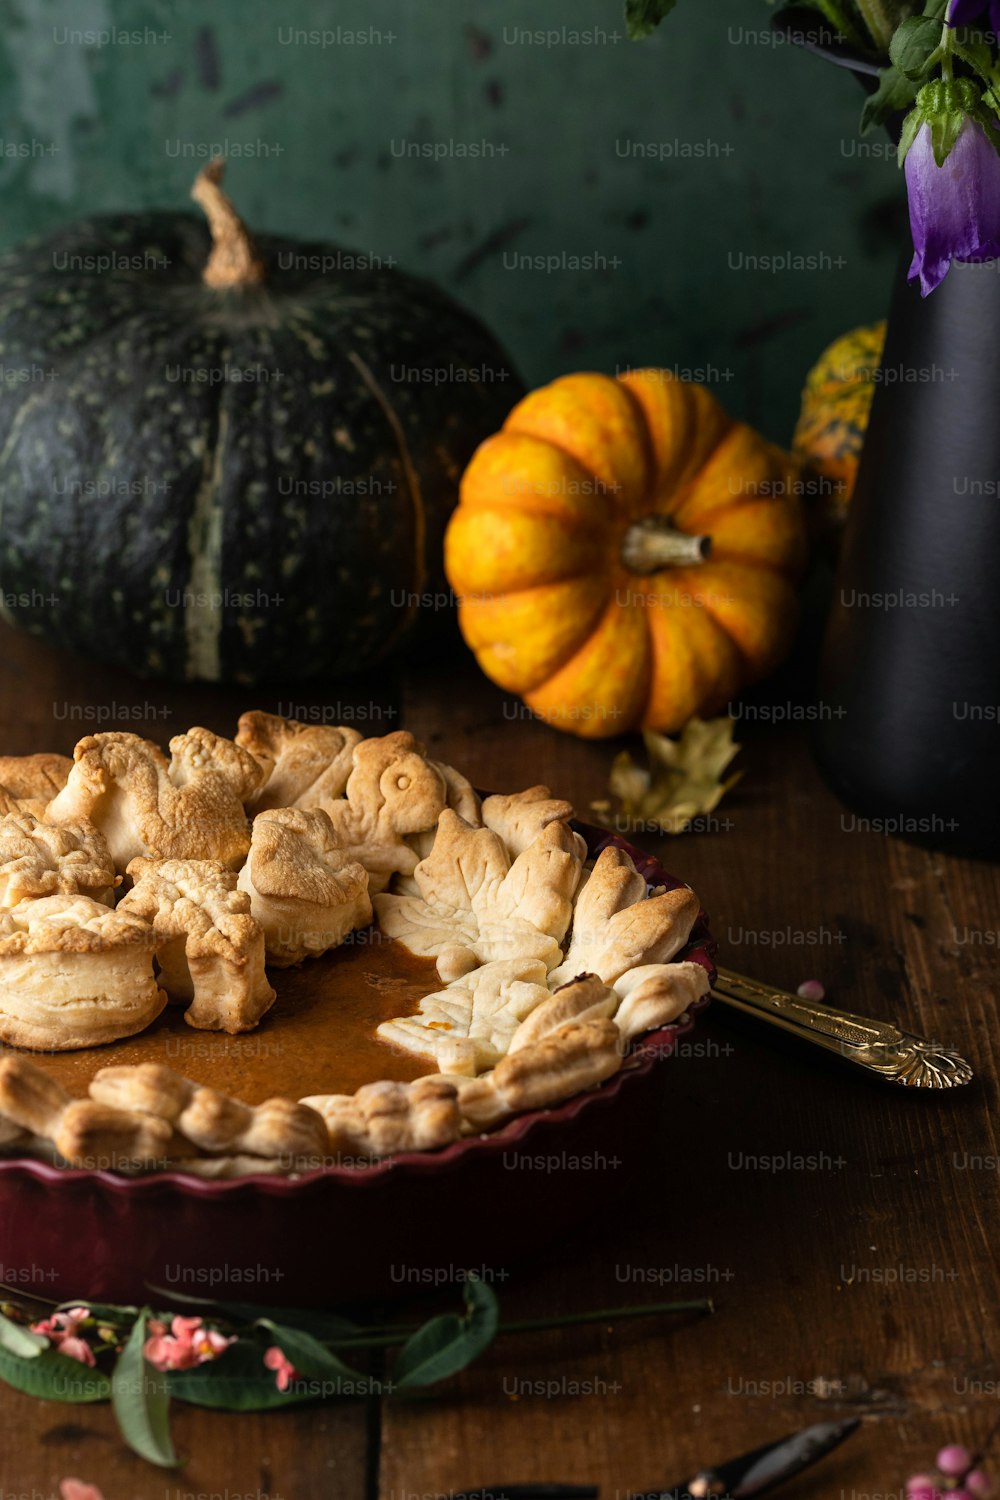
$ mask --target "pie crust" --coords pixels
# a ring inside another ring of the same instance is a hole
[[[265,969],[309,962],[346,942],[392,941],[436,967],[438,983],[412,1013],[381,1022],[374,1035],[428,1071],[411,1081],[373,1080],[350,1094],[329,1092],[250,1105],[155,1062],[101,1067],[98,1054],[86,1099],[75,1099],[36,1061],[18,1052],[0,1057],[0,1149],[48,1155],[58,1163],[123,1171],[178,1170],[211,1177],[305,1170],[439,1148],[600,1084],[623,1067],[635,1038],[675,1021],[709,991],[706,968],[679,958],[700,912],[690,888],[650,891],[626,851],[609,844],[593,862],[571,820],[574,809],[543,786],[481,800],[462,773],[436,760],[405,730],[367,739],[349,727],[307,725],[252,711],[241,716],[235,741],[196,727],[170,741],[170,759],[153,743],[123,732],[87,736],[69,762],[57,756],[0,760],[0,903],[0,1042],[40,1050],[84,1047],[130,1035],[152,1021],[171,995],[193,1028],[236,1033],[256,1028],[276,999]]]
[[[259,791],[248,799],[248,810],[253,814],[273,808],[322,808],[327,801],[342,798],[352,768],[353,752],[363,737],[356,729],[319,725],[308,725],[264,712],[251,711],[243,714],[239,720],[236,744],[250,752],[265,771],[265,779]]]
[[[250,851],[239,877],[239,888],[249,896],[250,908],[265,936],[267,962],[276,967],[286,967],[339,946],[349,933],[367,926],[372,918],[368,871],[342,847],[325,810],[278,807],[261,810],[253,820]]]
[[[72,759],[60,755],[42,753],[21,757],[0,757],[0,814],[25,811],[43,818],[47,806],[65,784],[73,764]]]
[[[12,1046],[53,1051],[100,1045],[144,1030],[159,1014],[168,999],[154,977],[152,956],[157,942],[151,927],[139,918],[81,895],[55,895],[21,902],[14,910],[0,910],[0,1040]]]
[[[245,859],[251,842],[244,802],[255,795],[266,773],[249,752],[201,727],[171,739],[169,761],[156,744],[126,732],[109,732],[86,737],[77,744],[66,784],[50,803],[45,818],[56,824],[91,822],[105,834],[116,867],[123,872],[134,857],[212,859],[238,871]]]
[[[449,808],[441,812],[431,853],[413,869],[414,895],[377,894],[373,903],[380,928],[387,936],[401,940],[410,951],[436,959],[439,976],[447,983],[490,960],[515,957],[539,959],[551,971],[562,958],[561,942],[573,916],[573,898],[581,879],[586,849],[583,839],[563,822],[550,822],[515,858],[499,833],[488,827],[474,828]]]
[[[31,812],[19,811],[0,816],[0,908],[14,908],[22,901],[53,895],[84,895],[108,907],[114,906],[115,891],[122,879],[116,873],[106,841],[101,833],[90,824],[56,826],[42,822]]]
[[[368,870],[371,892],[384,891],[395,874],[412,875],[421,855],[407,840],[435,829],[451,798],[462,793],[451,788],[444,770],[426,757],[415,738],[403,730],[385,736],[361,741],[354,747],[352,767],[343,797],[323,803],[342,848]]]
[[[186,1002],[185,1021],[194,1028],[238,1033],[254,1028],[277,997],[266,978],[264,930],[252,915],[250,897],[237,889],[237,876],[218,862],[189,860],[152,860],[139,857],[128,863],[127,874],[134,883],[117,908],[149,924],[156,938],[160,980],[171,999]]]

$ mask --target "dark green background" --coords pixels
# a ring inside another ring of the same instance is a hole
[[[0,0],[3,23],[0,52],[1,246],[85,213],[184,203],[198,162],[175,152],[219,142],[258,147],[258,154],[231,162],[227,185],[252,224],[273,231],[339,241],[436,279],[478,311],[507,343],[531,383],[571,369],[652,363],[705,373],[728,404],[780,439],[788,437],[805,368],[831,335],[881,313],[902,230],[901,174],[878,141],[874,155],[856,155],[860,90],[851,78],[788,46],[767,46],[767,0],[685,0],[653,40],[631,44],[623,36],[618,0],[15,0]],[[598,255],[619,265],[550,274],[505,268],[503,256],[515,254]],[[507,151],[484,159],[400,159],[400,143],[483,142]],[[376,45],[282,45],[278,28],[380,30]],[[62,27],[154,30],[159,39],[99,46],[60,40]],[[820,269],[777,272],[733,268],[733,258],[787,254],[825,257]],[[597,40],[548,46],[521,42],[521,30],[596,28]],[[663,162],[618,154],[635,140],[680,149]]]

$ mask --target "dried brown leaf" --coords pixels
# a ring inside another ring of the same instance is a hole
[[[683,833],[696,818],[711,813],[743,773],[724,774],[741,747],[733,740],[734,721],[727,717],[706,721],[693,717],[677,739],[647,731],[643,736],[649,767],[638,765],[627,750],[617,754],[610,772],[609,791],[620,805],[616,813],[607,798],[591,804],[591,809],[603,824],[615,827],[657,827],[667,834]]]

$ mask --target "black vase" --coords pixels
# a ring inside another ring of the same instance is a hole
[[[902,257],[891,305],[885,350],[845,534],[821,659],[819,716],[814,738],[816,756],[826,779],[854,813],[845,815],[844,828],[856,826],[856,814],[918,843],[985,857],[1000,857],[1000,308],[1000,263],[956,266],[926,300],[906,280],[912,247]],[[854,73],[866,91],[875,87],[878,66],[846,49],[809,11],[787,11],[775,22],[790,38]],[[890,122],[890,135],[898,139],[900,120]]]
[[[955,265],[940,287],[925,300],[905,279],[911,251],[903,257],[890,311],[887,340],[855,491],[850,507],[821,662],[820,706],[815,738],[817,758],[830,784],[852,809],[917,842],[983,856],[1000,855],[1000,336],[1000,265]]]

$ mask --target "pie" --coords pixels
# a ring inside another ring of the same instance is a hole
[[[480,800],[466,776],[433,758],[404,730],[367,739],[351,728],[307,725],[250,711],[231,740],[196,726],[161,748],[131,733],[92,734],[79,742],[73,756],[0,757],[0,1149],[76,1166],[130,1173],[169,1169],[209,1177],[298,1172],[442,1147],[597,1086],[624,1067],[636,1038],[676,1020],[709,991],[709,973],[682,955],[700,911],[689,887],[650,889],[625,850],[611,843],[592,860],[568,804],[542,786]]]

